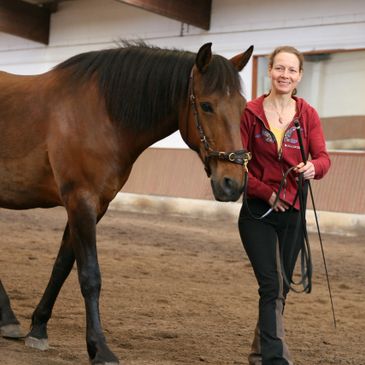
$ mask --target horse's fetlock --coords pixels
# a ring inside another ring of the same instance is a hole
[[[28,335],[28,337],[32,337],[38,339],[46,339],[48,338],[47,327],[47,323],[45,322],[41,323],[37,321],[35,322],[32,321],[31,329]]]
[[[44,309],[37,308],[34,312],[32,316],[32,325],[42,325],[48,322],[49,319],[51,315],[51,310],[42,308]]]

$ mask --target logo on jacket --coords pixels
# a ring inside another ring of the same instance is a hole
[[[270,132],[265,129],[262,129],[262,135],[265,141],[266,142],[270,143],[274,143],[274,140]]]
[[[297,137],[296,132],[296,128],[294,126],[290,128],[286,131],[284,138],[284,142],[297,145],[296,144],[298,143],[298,139],[294,137]],[[294,131],[295,133],[293,137],[293,135]]]

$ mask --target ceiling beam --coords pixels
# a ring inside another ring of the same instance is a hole
[[[182,22],[201,28],[205,30],[209,30],[210,26],[211,10],[212,0],[119,0],[120,2],[135,6]]]
[[[41,43],[48,44],[49,40],[50,20],[50,16],[51,12],[50,8],[31,4],[21,0],[0,0],[0,31]]]

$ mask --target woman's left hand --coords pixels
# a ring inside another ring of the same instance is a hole
[[[313,179],[315,175],[315,168],[312,162],[308,161],[307,161],[306,165],[302,162],[296,166],[295,170],[298,174],[303,173],[303,176],[305,180]]]

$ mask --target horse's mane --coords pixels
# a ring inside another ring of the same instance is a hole
[[[57,65],[54,70],[67,69],[72,83],[82,83],[88,81],[95,75],[98,81],[100,93],[105,97],[106,105],[110,116],[113,121],[135,130],[140,130],[152,128],[154,123],[168,118],[178,119],[179,108],[182,102],[188,102],[188,88],[190,71],[195,61],[195,54],[191,52],[172,49],[164,49],[147,45],[143,42],[133,43],[123,41],[121,46],[117,48],[90,52],[77,55]],[[230,62],[223,57],[215,54],[204,77],[204,92],[209,93],[215,91],[226,93],[227,89],[240,91],[241,86],[238,74]]]

